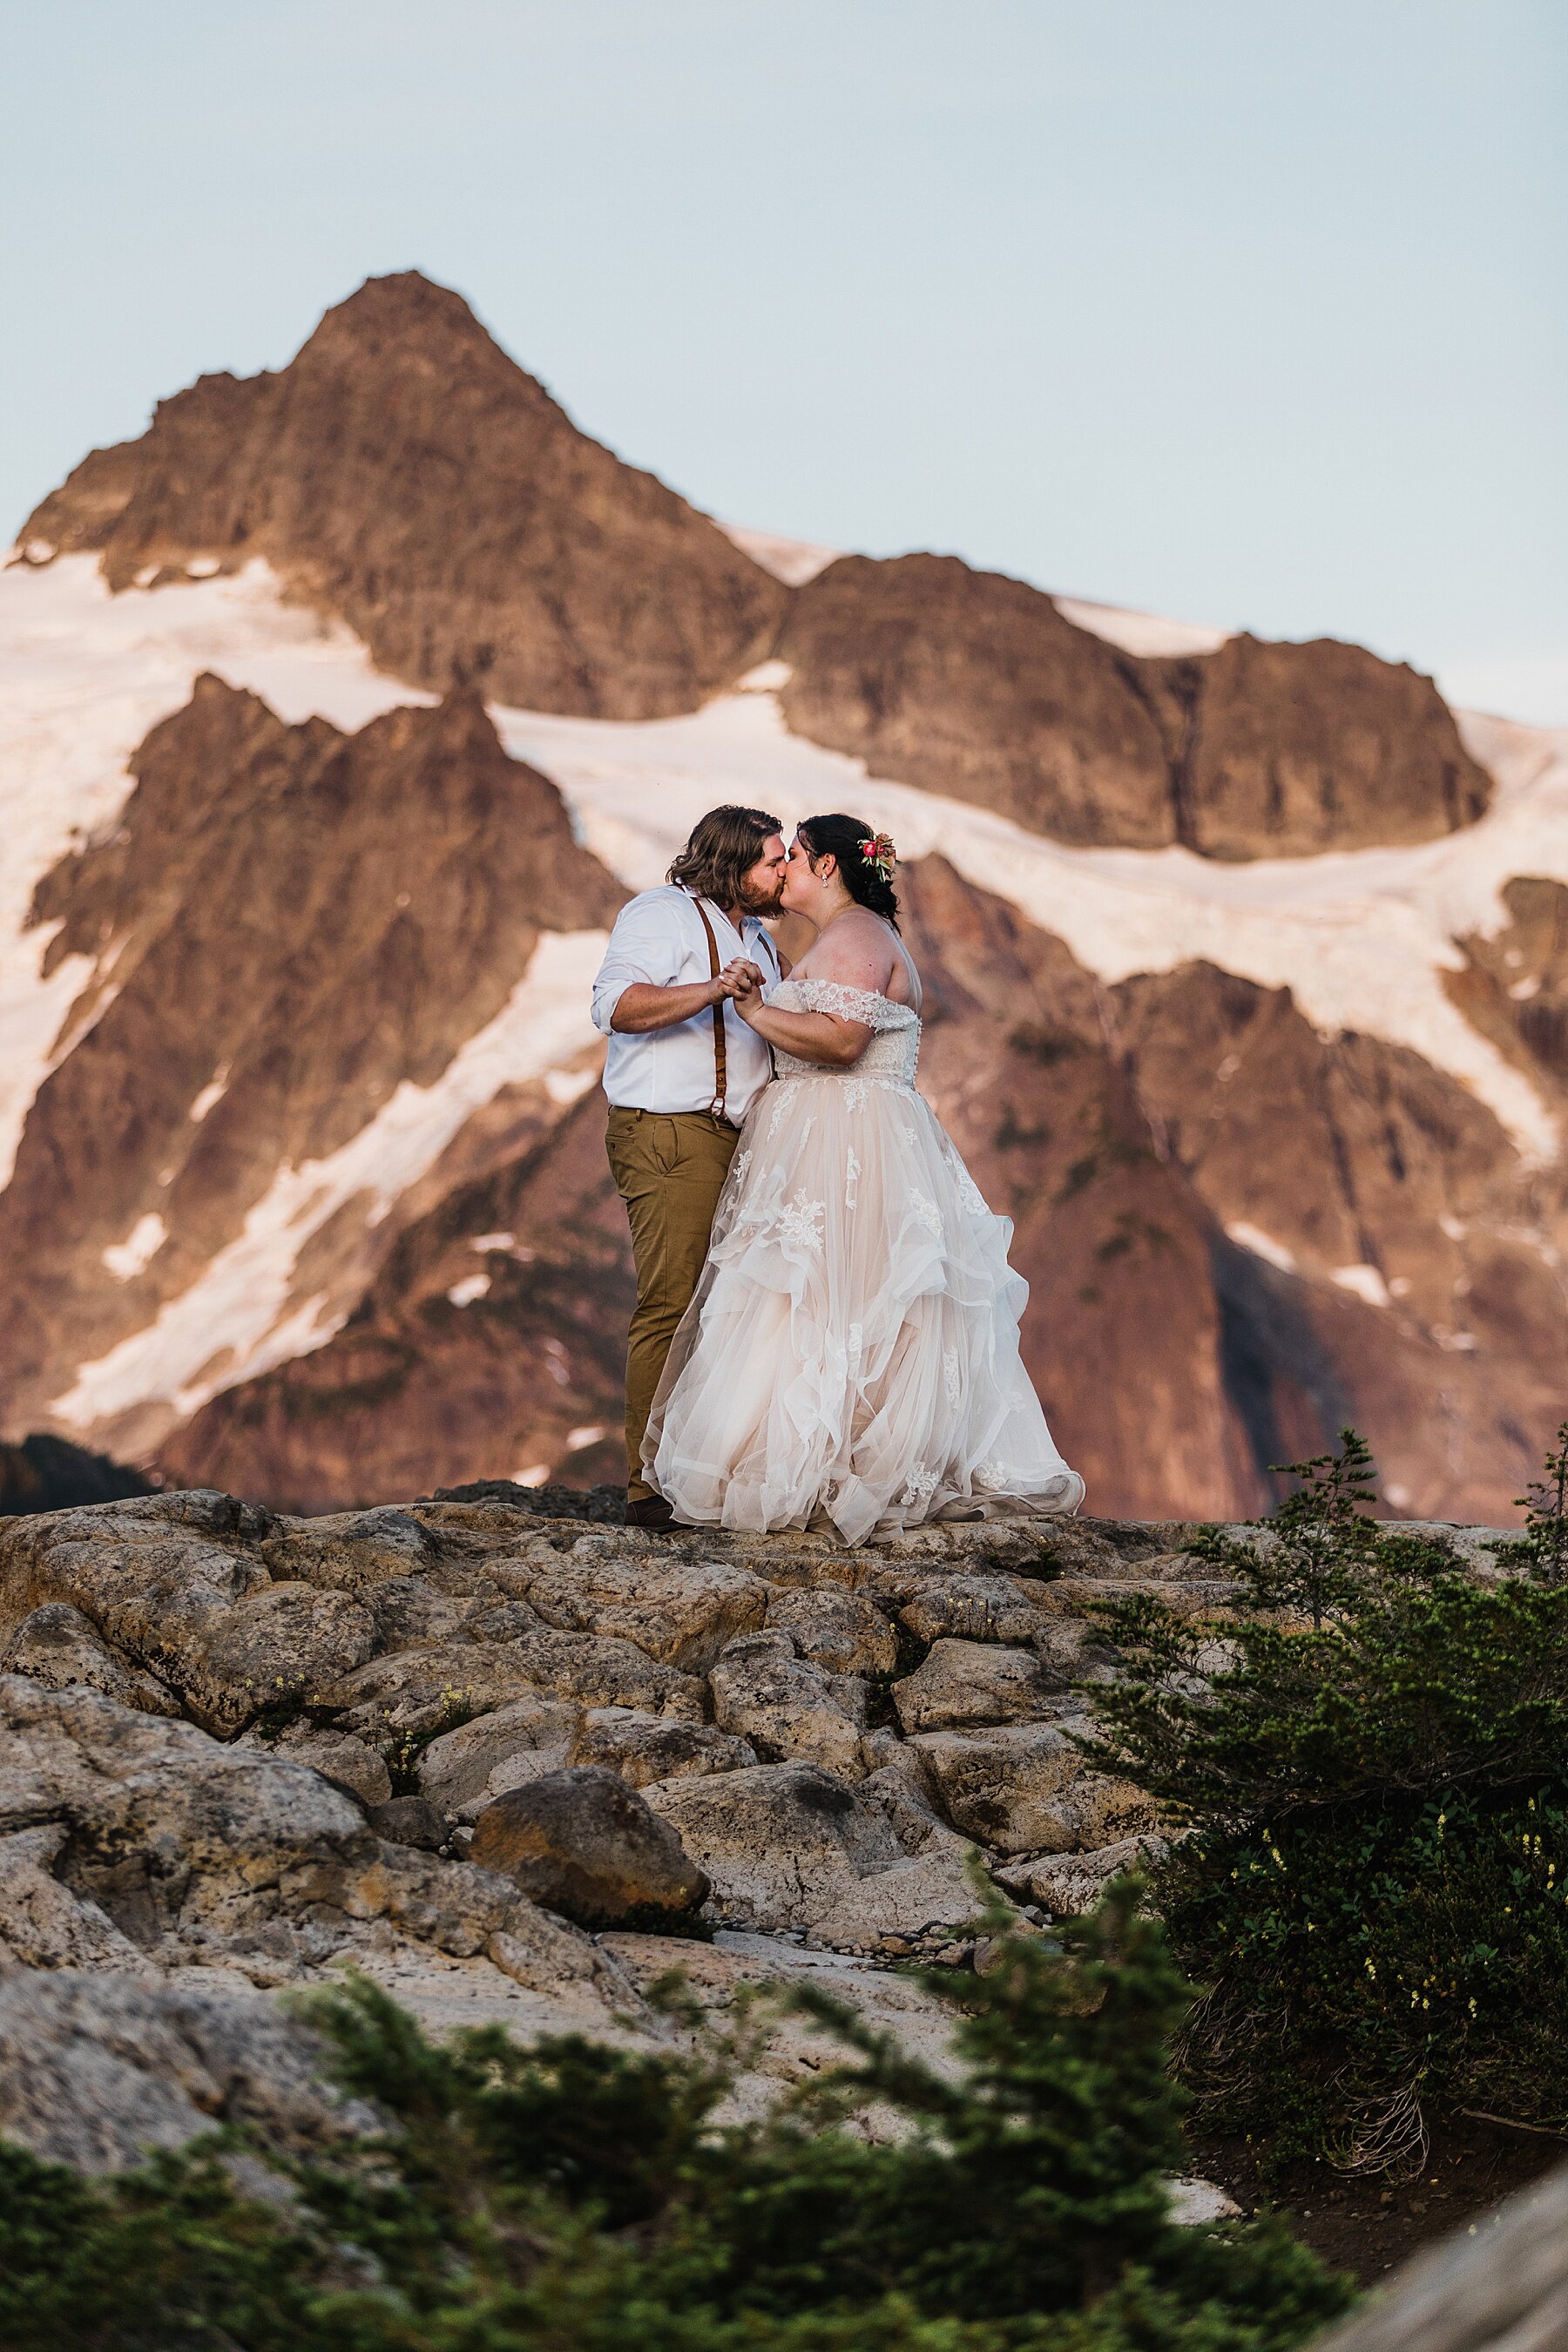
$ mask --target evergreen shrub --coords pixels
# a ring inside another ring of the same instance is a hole
[[[1194,1548],[1240,1582],[1237,1610],[1194,1622],[1142,1593],[1103,1612],[1128,1677],[1092,1692],[1104,1758],[1142,1782],[1185,1825],[1154,1885],[1178,1959],[1206,1987],[1181,2037],[1182,2063],[1206,2127],[1247,2131],[1280,2159],[1323,2155],[1348,2169],[1412,2171],[1422,2162],[1432,2115],[1456,2111],[1558,2128],[1568,2126],[1568,1586],[1561,1580],[1563,1496],[1557,1455],[1510,1569],[1469,1570],[1443,1544],[1371,1518],[1371,1463],[1356,1433],[1344,1431],[1339,1454],[1289,1467],[1300,1483],[1274,1518],[1240,1538],[1211,1533]]]
[[[380,2135],[305,2160],[267,2155],[288,2196],[254,2196],[224,2140],[97,2183],[0,2147],[0,2340],[13,2352],[1285,2352],[1343,2305],[1347,2291],[1273,2221],[1184,2230],[1169,2221],[1165,2179],[1184,2159],[1167,2040],[1191,1993],[1130,1885],[1053,1947],[1037,1934],[1001,1932],[987,1975],[965,1979],[952,2070],[929,2067],[811,1987],[793,2002],[840,2038],[845,2057],[760,2121],[721,2122],[721,2106],[763,2028],[743,2000],[727,2034],[650,2056],[562,2036],[525,2050],[499,2028],[468,2031],[437,2047],[379,1990],[361,1980],[312,2004],[345,2087],[378,2105]],[[873,2138],[845,2128],[850,2113],[875,2102],[883,2126]]]

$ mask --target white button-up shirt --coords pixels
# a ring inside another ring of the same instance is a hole
[[[700,916],[691,894],[678,886],[662,886],[633,897],[618,916],[592,993],[594,1024],[609,1038],[603,1085],[612,1105],[668,1114],[706,1111],[713,1105],[716,1080],[713,1019],[710,1007],[678,1025],[641,1034],[617,1034],[612,1027],[615,1008],[626,989],[638,982],[666,987],[708,980],[711,961]],[[726,1053],[725,1116],[740,1125],[773,1074],[768,1046],[724,1002]],[[758,963],[769,982],[781,976],[777,950],[760,918],[743,915],[738,930],[710,900],[703,900],[716,940],[721,966],[742,955]]]

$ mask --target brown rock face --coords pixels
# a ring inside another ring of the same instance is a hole
[[[624,1211],[604,1160],[604,1098],[595,1087],[550,1129],[542,1102],[536,1119],[542,1137],[484,1177],[454,1187],[405,1225],[346,1327],[324,1346],[216,1397],[160,1449],[180,1478],[271,1496],[310,1511],[559,1462],[574,1480],[626,1476],[620,1434],[626,1335],[635,1295]],[[480,1267],[489,1278],[488,1294],[458,1307],[447,1293]],[[500,1247],[477,1255],[473,1241],[496,1233],[518,1234],[525,1255]],[[584,1429],[605,1433],[586,1444],[567,1443]]]
[[[257,698],[202,677],[188,706],[153,731],[134,760],[135,787],[115,835],[64,861],[39,887],[34,919],[60,924],[47,961],[84,953],[96,967],[68,1017],[65,1055],[32,1106],[11,1184],[0,1198],[0,1320],[6,1328],[7,1414],[26,1426],[66,1368],[143,1324],[232,1238],[280,1168],[326,1157],[367,1125],[404,1080],[428,1087],[465,1041],[499,1013],[527,969],[542,931],[607,925],[625,894],[575,841],[555,787],[503,753],[476,695],[458,694],[435,710],[397,709],[348,738],[319,719],[289,728]],[[106,1272],[101,1255],[146,1215],[161,1217],[169,1236],[142,1272],[121,1282]],[[331,1247],[315,1272],[332,1289]]]
[[[874,772],[975,803],[1062,841],[1159,847],[1175,837],[1167,751],[1157,709],[1132,658],[1066,622],[1049,597],[1020,582],[974,571],[958,560],[921,554],[884,562],[846,556],[796,593],[778,646],[795,671],[782,699],[794,730],[867,761]]]
[[[477,1819],[469,1858],[481,1866],[511,1878],[535,1901],[590,1925],[616,1924],[649,1910],[675,1914],[694,1911],[707,1897],[710,1881],[688,1858],[676,1830],[654,1812],[638,1791],[604,1765],[582,1765],[549,1773],[497,1799]]]
[[[1561,1177],[1524,1171],[1489,1110],[1415,1053],[1352,1033],[1325,1041],[1303,1019],[1286,991],[1268,992],[1197,963],[1165,976],[1135,978],[1110,992],[1117,1050],[1165,1154],[1184,1171],[1218,1227],[1246,1228],[1289,1262],[1284,1268],[1215,1234],[1212,1277],[1220,1305],[1226,1376],[1259,1461],[1298,1458],[1346,1420],[1373,1435],[1394,1507],[1506,1519],[1568,1391],[1568,1343],[1556,1265],[1567,1228]]]
[[[1452,718],[1429,679],[1333,640],[1297,646],[1235,638],[1212,656],[1177,660],[1141,660],[1068,624],[1047,595],[1016,580],[973,571],[955,559],[916,554],[889,562],[845,557],[795,593],[779,646],[795,668],[783,705],[795,731],[866,760],[874,772],[984,805],[1065,843],[1154,847],[1178,842],[1204,855],[1232,859],[1433,838],[1473,822],[1489,805],[1490,781],[1462,748]]]
[[[141,441],[92,454],[31,516],[23,534],[63,550],[103,551],[105,576],[119,589],[150,570],[178,577],[190,557],[267,558],[297,599],[347,621],[385,667],[441,692],[474,681],[501,701],[607,718],[647,718],[688,710],[766,654],[788,593],[675,493],[580,433],[555,402],[493,342],[459,296],[412,272],[371,280],[330,312],[287,370],[246,380],[215,374],[161,404]]]
[[[1550,879],[1525,876],[1507,883],[1501,895],[1510,919],[1494,938],[1472,938],[1462,942],[1470,960],[1467,971],[1444,974],[1447,991],[1468,1020],[1551,1096],[1568,1102],[1568,887]]]
[[[1462,748],[1453,719],[1430,680],[1403,665],[1385,664],[1361,647],[1325,639],[1308,644],[1266,644],[1241,635],[1192,667],[1198,673],[1188,742],[1176,766],[1182,838],[1201,854],[1233,860],[1265,855],[1301,855],[1368,844],[1409,844],[1459,830],[1486,813],[1491,781]]]

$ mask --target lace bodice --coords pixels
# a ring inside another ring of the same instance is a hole
[[[912,1007],[896,1003],[885,995],[826,980],[787,980],[772,984],[764,992],[765,1002],[787,1012],[823,1012],[869,1024],[874,1033],[863,1055],[847,1068],[835,1068],[801,1059],[780,1048],[774,1050],[778,1078],[834,1078],[850,1085],[913,1087],[922,1024]]]

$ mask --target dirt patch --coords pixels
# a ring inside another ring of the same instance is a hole
[[[1260,2151],[1236,2138],[1194,2142],[1192,2169],[1223,2184],[1248,2213],[1269,2202],[1283,2214],[1299,2238],[1331,2266],[1349,2273],[1368,2288],[1420,2249],[1485,2216],[1500,2200],[1562,2163],[1568,2153],[1568,2140],[1460,2121],[1435,2135],[1419,2178],[1401,2184],[1340,2175],[1324,2160],[1294,2165],[1269,2181]]]

